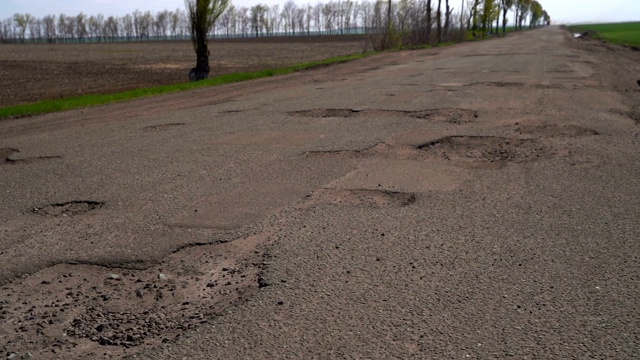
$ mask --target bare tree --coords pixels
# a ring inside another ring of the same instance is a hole
[[[294,14],[294,21],[298,29],[302,32],[304,32],[305,28],[305,24],[307,20],[306,11],[304,7],[301,7],[297,8]]]
[[[213,27],[218,19],[226,9],[231,0],[185,0],[191,31],[191,37],[197,57],[196,66],[189,71],[189,78],[192,82],[207,79],[210,71],[209,63],[208,36],[209,32]]]
[[[134,19],[133,15],[129,14],[124,15],[120,20],[122,29],[122,35],[126,37],[128,41],[135,37],[135,28]]]
[[[280,6],[277,4],[270,6],[268,13],[268,33],[272,36],[280,30],[281,26],[282,19],[280,16],[280,9],[279,11]]]
[[[167,9],[157,13],[153,22],[153,26],[155,35],[162,39],[166,39],[167,34],[167,30],[169,26],[170,17],[170,13]]]
[[[104,15],[100,14],[96,16],[92,15],[87,19],[88,30],[88,34],[93,38],[98,40],[99,42],[101,33],[103,20],[103,16]]]
[[[294,15],[297,9],[296,3],[292,0],[289,0],[284,4],[281,15],[284,23],[284,30],[286,36],[290,34],[295,35],[296,23]]]
[[[83,41],[88,34],[87,26],[86,21],[87,23],[87,18],[85,14],[81,12],[75,18],[75,27],[76,37],[78,40]]]
[[[48,15],[43,18],[44,36],[47,40],[47,42],[52,43],[54,40],[57,34],[56,33],[56,24],[55,16],[51,15]]]
[[[26,34],[29,24],[32,20],[32,16],[29,14],[24,14],[16,13],[13,17],[13,21],[17,30],[20,42],[24,42],[25,40]]]
[[[449,33],[451,26],[451,16],[454,8],[450,8],[449,1],[450,0],[446,0],[445,9],[445,15],[444,36],[446,40],[446,41],[450,41],[449,37]]]
[[[249,15],[249,9],[245,7],[241,7],[237,12],[237,21],[239,28],[240,32],[242,35],[242,37],[247,37],[251,31],[251,23],[252,25],[251,19]]]
[[[439,43],[443,42],[442,37],[442,15],[441,6],[442,0],[438,0],[437,11],[436,10],[437,28],[437,42]]]
[[[226,37],[229,37],[236,32],[236,18],[237,20],[236,10],[234,6],[230,5],[226,11],[222,14],[218,23],[220,30],[225,33]]]
[[[111,41],[113,41],[119,37],[119,27],[118,22],[116,18],[112,16],[109,16],[105,22],[103,26],[103,33],[106,38]]]

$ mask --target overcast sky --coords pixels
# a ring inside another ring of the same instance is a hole
[[[49,14],[60,14],[75,15],[81,12],[88,14],[121,15],[132,12],[137,9],[143,11],[149,10],[154,12],[166,9],[173,10],[177,8],[184,9],[184,0],[178,0],[0,0],[0,20],[6,19],[16,13],[29,13],[37,17],[42,17]],[[561,23],[602,22],[640,21],[640,0],[539,0],[554,22]],[[284,4],[285,0],[231,0],[236,7],[246,6],[250,7],[259,3],[270,5],[277,4]],[[450,4],[458,11],[463,0],[450,0]],[[315,4],[318,0],[294,0],[300,5],[310,3]],[[329,0],[320,0],[324,3]]]

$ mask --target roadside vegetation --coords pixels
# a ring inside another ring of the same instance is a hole
[[[571,31],[579,33],[587,32],[589,36],[603,40],[608,42],[625,46],[631,46],[640,47],[640,22],[625,22],[623,23],[610,23],[602,24],[574,25],[570,27]]]

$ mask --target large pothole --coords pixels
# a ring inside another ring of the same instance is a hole
[[[391,116],[398,117],[403,116],[432,121],[447,122],[455,124],[459,124],[468,123],[478,118],[477,112],[472,110],[456,108],[441,108],[439,109],[431,109],[415,111],[386,110],[374,109],[367,110],[347,109],[320,109],[306,110],[291,112],[289,114],[295,116],[318,118],[332,118],[370,117]]]
[[[524,134],[545,137],[574,137],[598,135],[599,133],[595,130],[573,125],[561,125],[548,124],[544,125],[517,125],[514,130],[520,134]]]
[[[315,205],[333,205],[357,207],[390,208],[408,206],[416,201],[416,197],[413,193],[398,192],[383,190],[359,189],[345,189],[323,188],[313,192],[305,201],[303,206],[307,207]]]
[[[453,123],[454,124],[460,124],[469,123],[477,119],[478,115],[476,111],[456,108],[444,108],[442,109],[433,109],[429,110],[408,112],[407,115],[416,118],[432,121]]]
[[[493,163],[522,162],[534,160],[547,157],[551,155],[551,150],[532,139],[516,139],[487,136],[449,136],[425,144],[418,147],[428,153],[433,154],[440,158],[447,160],[470,163]]]
[[[511,162],[521,162],[532,161],[553,156],[552,149],[534,139],[519,139],[488,136],[448,136],[421,145],[393,144],[381,143],[369,148],[358,150],[317,151],[307,152],[306,157],[314,157],[338,159],[352,159],[372,157],[380,157],[394,159],[429,160],[435,158],[453,162],[459,165],[469,165],[473,167],[477,165],[492,164],[502,165]]]
[[[114,358],[123,358],[145,348],[156,346],[180,336],[206,322],[226,308],[247,299],[265,284],[262,275],[268,256],[265,246],[271,241],[271,235],[264,233],[225,243],[188,247],[171,254],[159,263],[144,270],[105,267],[80,264],[76,265],[60,264],[52,266],[0,288],[0,335],[5,341],[0,343],[0,351],[4,354],[16,353],[15,358],[96,358],[107,352]]]
[[[35,208],[30,211],[34,213],[43,216],[73,216],[82,214],[100,208],[104,206],[104,202],[88,200],[84,200],[80,201],[73,201],[61,203],[57,203]]]

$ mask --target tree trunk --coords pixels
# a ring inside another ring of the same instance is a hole
[[[449,39],[449,37],[448,35],[450,27],[450,17],[452,10],[449,5],[449,0],[446,0],[446,6],[445,19],[444,32],[444,36],[448,42]]]
[[[479,0],[475,0],[473,6],[471,14],[471,18],[473,22],[471,28],[473,32],[473,36],[476,36],[477,24],[477,8],[479,4]]]
[[[499,23],[501,7],[498,7],[498,13],[496,18],[495,33],[498,34],[499,32]]]
[[[438,0],[437,15],[437,42],[439,43],[443,42],[442,37],[442,23],[441,4],[442,0]]]
[[[431,5],[431,1],[433,0],[427,0],[427,20],[426,37],[426,41],[429,45],[431,42],[431,30],[432,26],[431,9],[432,11]]]
[[[503,8],[503,13],[502,26],[502,30],[503,34],[506,33],[506,23],[507,9],[505,8]]]
[[[391,37],[392,26],[391,19],[391,13],[392,1],[388,0],[387,19],[387,29],[385,33],[384,42],[384,46],[383,44],[384,49],[390,48],[391,44],[389,42],[391,41],[390,37]]]
[[[207,42],[207,36],[206,31],[202,33],[198,33],[196,37],[196,51],[197,59],[196,66],[190,70],[189,75],[190,81],[197,81],[207,79],[210,71],[209,62],[209,54]]]

